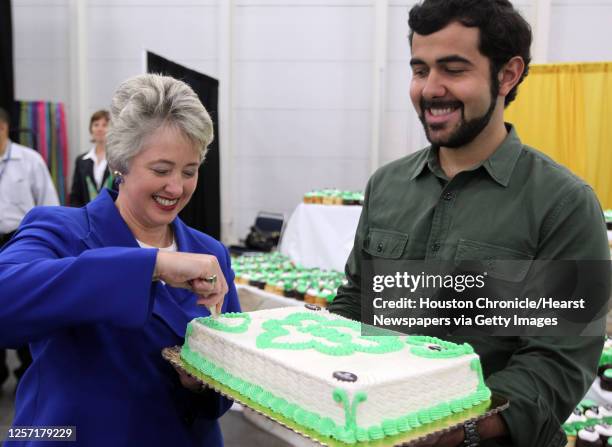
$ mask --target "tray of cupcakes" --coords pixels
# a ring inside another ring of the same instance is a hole
[[[315,190],[305,193],[303,197],[303,202],[307,204],[338,205],[363,205],[364,196],[362,192],[356,191],[350,191],[335,189],[321,189],[319,190]]]
[[[245,255],[234,258],[232,262],[232,266],[236,276],[235,280],[237,284],[249,285],[278,295],[325,307],[335,298],[338,287],[346,282],[345,275],[341,272],[333,270],[324,270],[317,268],[306,268],[294,263],[286,256],[279,253],[266,253],[254,255]]]

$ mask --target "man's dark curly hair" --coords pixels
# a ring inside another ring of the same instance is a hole
[[[520,56],[525,63],[525,69],[518,83],[505,98],[505,106],[509,105],[516,97],[519,85],[527,75],[531,59],[530,50],[532,39],[531,27],[508,0],[425,0],[410,9],[408,24],[410,28],[409,40],[411,45],[414,33],[421,35],[429,35],[442,29],[452,22],[458,22],[465,26],[478,28],[480,32],[479,52],[490,60],[492,82],[498,83],[497,75],[503,66],[513,57]]]

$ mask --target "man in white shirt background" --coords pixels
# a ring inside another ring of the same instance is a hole
[[[39,153],[34,150],[15,143],[9,139],[10,117],[6,110],[0,108],[0,249],[11,237],[19,225],[24,216],[35,206],[44,205],[50,206],[59,205],[58,195],[49,173],[47,166]],[[17,349],[18,356],[22,365],[14,371],[18,380],[22,376],[31,361],[29,348],[25,346]],[[6,353],[4,347],[0,347],[0,387],[8,377],[9,373],[5,360]]]

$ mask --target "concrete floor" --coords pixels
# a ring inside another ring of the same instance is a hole
[[[292,445],[285,442],[276,436],[272,435],[257,427],[243,417],[243,413],[239,411],[228,411],[220,420],[226,447],[241,447],[245,446],[254,447],[291,447]],[[16,383],[15,379],[12,375],[0,390],[0,444],[2,443],[11,424],[14,413],[14,395]],[[10,370],[14,369],[18,363],[16,356],[14,351],[7,351],[7,362]]]

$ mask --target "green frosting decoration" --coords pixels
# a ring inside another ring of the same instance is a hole
[[[196,320],[203,325],[222,332],[235,333],[243,333],[247,331],[251,321],[251,316],[247,313],[239,313],[231,312],[229,313],[224,313],[220,318],[206,317],[197,318]],[[233,320],[231,319],[242,320],[240,324],[236,325],[224,323],[222,320],[227,320],[225,319]]]
[[[479,401],[483,401],[491,397],[491,393],[490,389],[486,386],[482,370],[482,366],[478,358],[476,358],[471,361],[471,369],[477,373],[478,381],[477,391],[473,396],[473,405],[476,405]]]
[[[357,441],[361,442],[365,442],[369,441],[368,431],[366,429],[359,427],[357,429],[356,437]]]
[[[384,433],[380,426],[372,426],[368,428],[368,433],[371,440],[378,440],[384,438]]]
[[[409,425],[411,429],[419,428],[422,425],[419,421],[417,413],[412,413],[408,415],[407,414],[406,420]]]
[[[600,366],[606,365],[608,364],[612,364],[612,349],[608,348],[609,349],[604,349],[600,358],[599,365]]]
[[[321,424],[319,428],[319,430],[323,435],[327,436],[331,436],[331,435],[334,431],[335,433],[336,425],[334,422],[331,418],[326,417],[322,419],[321,420]]]
[[[351,432],[355,432],[357,426],[356,417],[356,409],[358,404],[367,400],[366,394],[362,392],[357,392],[354,397],[352,404],[350,404],[348,396],[345,390],[337,388],[333,391],[332,395],[334,400],[339,403],[342,402],[345,412],[345,428]]]
[[[384,354],[401,350],[405,347],[400,338],[391,336],[367,337],[361,336],[361,324],[355,321],[331,319],[321,314],[304,312],[292,314],[280,320],[268,320],[261,325],[264,330],[256,339],[256,346],[261,349],[307,350],[313,349],[323,354],[337,356],[346,356],[358,352],[374,354]],[[279,342],[278,339],[291,334],[287,327],[291,327],[305,335],[304,340],[299,342]]]
[[[395,420],[390,419],[383,421],[382,426],[383,431],[386,436],[391,436],[396,435],[399,433],[397,421]]]
[[[587,399],[583,399],[579,404],[578,406],[582,408],[582,409],[589,408],[596,405],[596,404],[593,400]]]
[[[424,409],[417,412],[418,421],[422,424],[427,424],[432,422],[431,414],[431,410]]]
[[[431,411],[430,418],[431,416],[432,421],[437,421],[443,419],[451,414],[450,405],[447,403],[441,403],[433,408]]]
[[[399,432],[406,432],[410,430],[411,428],[407,418],[406,417],[402,417],[397,420],[397,428]]]

